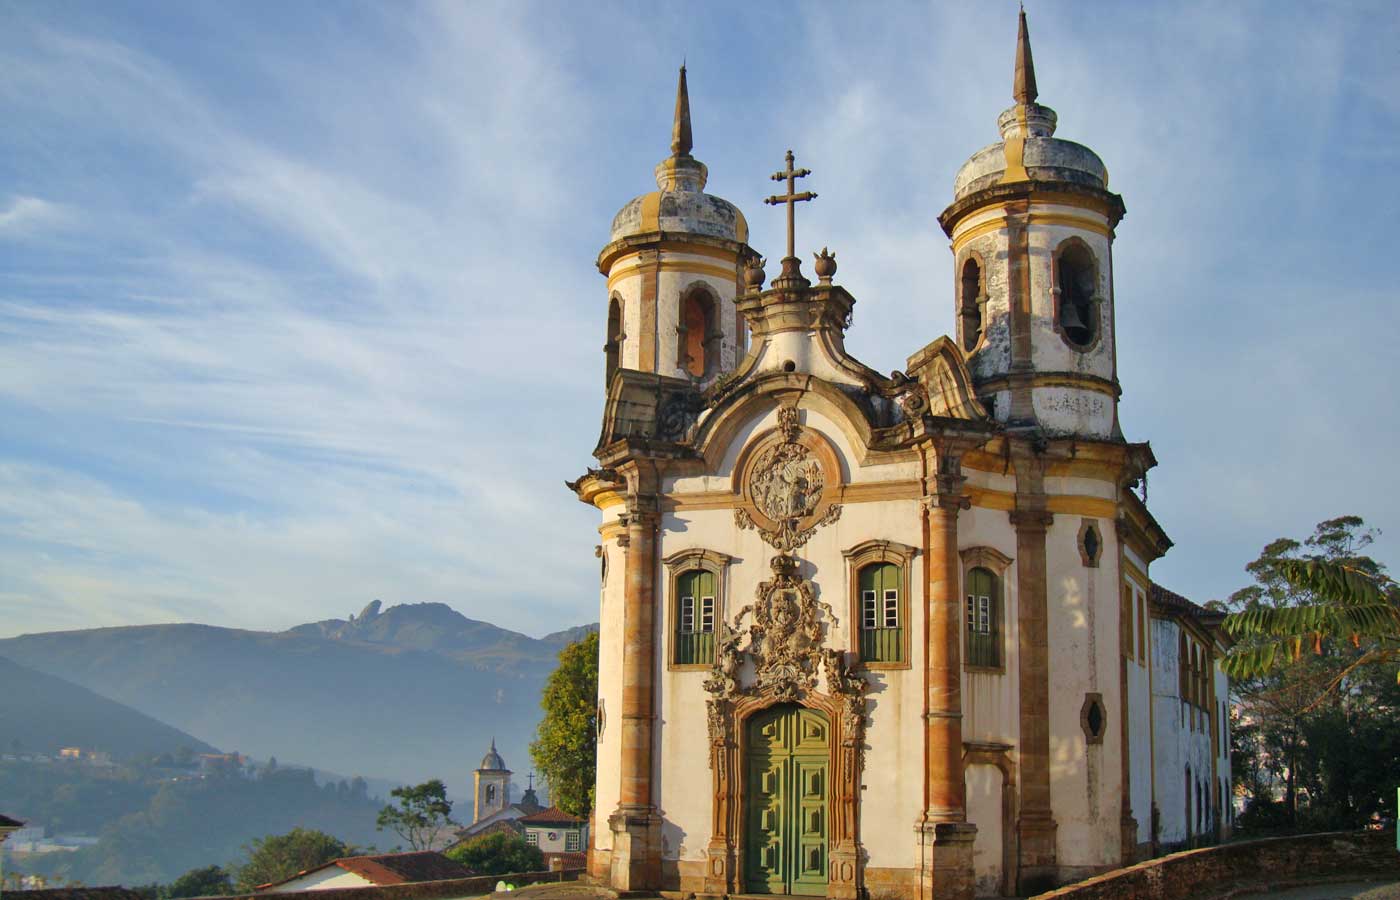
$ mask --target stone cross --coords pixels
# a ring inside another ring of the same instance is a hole
[[[813,192],[795,193],[795,180],[812,173],[807,169],[794,169],[794,153],[789,149],[786,154],[786,170],[775,173],[771,176],[772,181],[787,181],[787,193],[783,195],[776,195],[766,198],[764,202],[769,205],[787,204],[787,258],[795,260],[795,202],[815,200],[818,195]]]

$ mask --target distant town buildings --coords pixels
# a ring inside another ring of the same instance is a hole
[[[533,787],[533,775],[520,802],[510,803],[510,772],[497,750],[493,738],[491,745],[480,766],[473,774],[473,819],[471,824],[457,832],[458,839],[472,838],[497,830],[507,830],[513,833],[523,833],[516,820],[543,810]]]

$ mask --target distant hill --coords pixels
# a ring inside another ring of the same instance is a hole
[[[307,624],[282,632],[262,632],[189,624],[142,626],[45,633],[0,640],[0,655],[45,673],[56,675],[211,741],[229,751],[300,760],[324,769],[417,782],[429,777],[443,777],[453,795],[466,796],[470,777],[493,735],[508,764],[519,773],[530,770],[527,748],[538,720],[541,687],[573,629],[542,640],[469,619],[444,604],[399,605],[383,611],[377,600],[356,616]]]
[[[0,752],[22,751],[55,754],[62,747],[74,746],[108,752],[115,760],[126,760],[176,752],[183,747],[198,753],[218,753],[215,747],[126,705],[109,699],[80,686],[0,657],[0,736],[4,736]]]

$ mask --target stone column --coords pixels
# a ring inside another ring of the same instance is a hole
[[[1037,894],[1056,885],[1056,825],[1051,809],[1049,729],[1048,617],[1046,536],[1052,517],[1047,511],[1044,493],[1017,493],[1016,508],[1009,514],[1016,533],[1019,642],[1018,651],[1020,707],[1018,749],[1021,791],[1018,827],[1019,859],[1017,886],[1019,895]],[[1018,466],[1018,482],[1022,477],[1022,468]]]
[[[1033,319],[1029,240],[1030,201],[1015,201],[1007,204],[1006,221],[1008,248],[1008,301],[1010,317],[1010,345],[1011,360],[1008,372],[1009,402],[1008,425],[1031,425],[1037,422],[1032,400],[1033,376],[1034,372],[1032,323]]]
[[[655,811],[652,786],[654,640],[657,516],[655,497],[629,496],[626,519],[626,574],[623,618],[622,695],[620,722],[621,763],[619,805],[607,821],[613,834],[610,886],[617,891],[655,890],[660,887],[660,820]]]
[[[968,498],[961,494],[960,458],[941,452],[937,460],[936,490],[924,498],[926,571],[925,600],[927,639],[925,650],[925,753],[926,807],[918,827],[922,850],[921,897],[942,900],[971,900],[976,889],[972,850],[977,827],[967,822],[963,760],[961,681],[961,640],[962,612],[957,524],[959,511],[969,506]]]

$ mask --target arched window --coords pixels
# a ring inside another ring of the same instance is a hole
[[[720,343],[722,336],[718,323],[718,306],[712,294],[703,288],[697,288],[686,293],[682,301],[678,326],[677,365],[692,377],[702,379],[713,375],[718,368]]]
[[[669,574],[669,626],[671,649],[670,658],[672,667],[704,669],[713,664],[715,650],[715,634],[724,618],[723,593],[726,570],[732,558],[724,554],[699,548],[691,548],[674,553],[663,560]]]
[[[1097,270],[1093,254],[1082,241],[1075,239],[1063,244],[1056,257],[1057,324],[1066,341],[1075,349],[1087,350],[1096,342],[1098,335],[1098,313],[1096,300]]]
[[[622,304],[620,298],[614,297],[610,300],[607,324],[607,339],[604,347],[606,364],[605,379],[605,385],[610,384],[613,376],[620,364],[621,346],[623,337],[622,328]]]
[[[495,786],[488,784],[485,790],[485,799],[488,804],[494,802],[495,798]]]
[[[676,580],[676,623],[675,660],[677,664],[705,664],[713,662],[716,609],[716,581],[713,573],[705,570],[691,570],[681,574]]]
[[[864,662],[903,662],[903,653],[905,618],[902,600],[902,575],[900,567],[891,562],[866,564],[859,572],[860,632],[860,657]]]
[[[967,573],[966,584],[965,625],[967,666],[998,669],[1001,665],[1000,585],[998,577],[988,568],[976,566]]]
[[[976,257],[969,257],[963,264],[960,278],[959,297],[959,313],[963,350],[970,352],[977,346],[981,336],[983,325],[983,277],[981,265]]]

